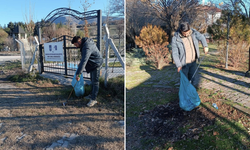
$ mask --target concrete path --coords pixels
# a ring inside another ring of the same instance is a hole
[[[201,87],[215,91],[215,92],[220,91],[224,96],[227,100],[231,100],[233,102],[238,103],[249,108],[250,108],[250,79],[249,77],[245,77],[245,73],[241,72],[229,72],[223,71],[216,69],[210,69],[211,68],[204,70],[205,69],[200,69],[200,75],[199,73],[200,80],[199,87]]]

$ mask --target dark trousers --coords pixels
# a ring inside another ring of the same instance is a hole
[[[192,79],[193,74],[194,75],[196,68],[197,70],[197,65],[195,60],[194,62],[187,64],[186,65],[182,67],[182,71],[188,79],[190,82],[191,78],[192,78],[191,84],[192,82],[192,85],[195,78],[195,75]]]
[[[99,80],[101,67],[97,68],[90,72],[91,83],[91,87],[92,91],[91,96],[92,100],[96,100],[97,94],[98,96],[99,88]]]

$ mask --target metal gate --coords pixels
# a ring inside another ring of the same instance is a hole
[[[79,48],[74,47],[71,43],[71,41],[73,37],[66,35],[64,35],[48,42],[45,43],[54,42],[56,42],[63,41],[63,42],[64,62],[57,62],[49,61],[45,61],[44,48],[44,44],[40,44],[39,47],[39,51],[41,67],[41,72],[46,72],[50,73],[59,74],[65,75],[65,77],[72,76],[74,76],[74,74],[77,68],[78,68],[78,64],[80,63],[81,55]],[[89,73],[88,75],[86,71],[83,72],[83,77],[86,79],[90,79]]]
[[[44,58],[44,45],[42,44],[39,45],[39,49],[41,68],[41,73],[43,72],[47,72],[59,74],[62,74],[66,76],[74,76],[74,74],[79,64],[81,55],[79,49],[75,47],[71,44],[72,37],[65,35],[48,42],[52,42],[63,41],[64,58],[64,62],[46,62]],[[68,15],[74,17],[75,19],[85,21],[83,20],[96,19],[97,21],[97,28],[96,43],[98,48],[102,53],[102,15],[101,10],[95,10],[84,12],[79,12],[79,11],[68,8],[57,8],[48,14],[45,18],[45,19],[38,23],[38,30],[39,36],[38,34],[39,41],[41,44],[42,35],[41,28],[47,26],[51,25],[56,19],[62,16]],[[89,75],[85,72],[83,72],[83,77],[86,79],[90,79]]]

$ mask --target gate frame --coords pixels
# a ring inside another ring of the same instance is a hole
[[[57,18],[67,15],[71,16],[78,20],[82,20],[82,21],[91,19],[96,18],[97,18],[97,47],[101,52],[102,38],[102,11],[100,10],[94,10],[80,13],[79,11],[68,8],[57,8],[51,12],[45,17],[44,21],[38,22],[38,31],[39,43],[41,43],[41,36],[42,34],[41,29],[42,27],[51,25]],[[65,34],[63,38],[64,44],[64,53],[65,71],[65,75],[67,75],[67,62],[66,47],[66,43]],[[41,68],[41,75],[44,71],[44,67],[42,49],[42,44],[39,45],[39,49]]]
[[[74,76],[68,74],[68,70],[75,70],[73,69],[68,69],[67,51],[67,50],[74,49],[79,49],[75,47],[68,47],[67,48],[66,43],[69,39],[69,38],[73,38],[73,37],[66,35],[62,35],[64,36],[57,37],[56,39],[49,41],[48,42],[48,43],[53,42],[57,42],[62,41],[63,43],[63,44],[64,62],[63,60],[64,64],[64,74],[62,75],[69,76]],[[39,52],[41,68],[41,72],[47,72],[57,74],[61,74],[61,73],[46,71],[44,71],[44,68],[46,67],[51,68],[58,69],[57,67],[44,66],[44,57],[43,50],[44,52],[44,47],[43,45],[45,44],[40,44],[39,47]],[[87,79],[91,79],[88,77],[83,77],[83,78]],[[85,72],[87,71],[82,71]]]

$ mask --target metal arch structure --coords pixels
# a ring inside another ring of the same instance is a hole
[[[102,28],[102,14],[101,10],[95,10],[84,12],[79,12],[79,11],[68,8],[57,8],[51,12],[45,17],[44,21],[42,21],[38,23],[39,27],[39,42],[41,42],[41,27],[47,26],[52,24],[54,21],[60,17],[67,15],[71,16],[78,20],[83,20],[81,21],[97,18],[97,46],[100,51],[101,51],[101,46]]]

